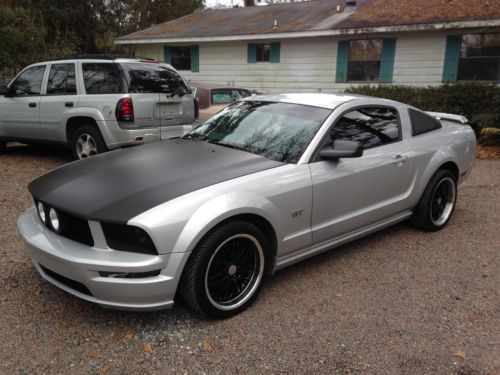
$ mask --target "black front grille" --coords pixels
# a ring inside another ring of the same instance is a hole
[[[58,211],[62,228],[60,235],[70,239],[77,242],[90,246],[94,246],[94,241],[89,226],[88,221],[66,213]]]
[[[109,247],[115,250],[133,252],[154,255],[158,255],[158,252],[150,236],[142,229],[138,227],[126,225],[102,222],[101,225]]]
[[[93,295],[91,293],[86,286],[78,282],[68,278],[48,269],[40,264],[39,264],[44,273],[48,276],[62,284],[74,290],[86,295],[91,296]]]

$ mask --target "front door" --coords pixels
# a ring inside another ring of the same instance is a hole
[[[40,65],[31,67],[23,71],[9,86],[7,94],[4,98],[1,107],[0,119],[2,127],[2,134],[7,138],[34,140],[39,140],[44,139],[39,120],[40,116],[40,96],[43,79],[46,67],[45,65]]]
[[[329,160],[320,160],[310,164],[313,186],[313,207],[312,220],[313,242],[319,243],[363,227],[392,216],[399,212],[400,203],[406,195],[410,184],[409,178],[410,168],[409,161],[401,139],[401,126],[396,109],[387,107],[362,107],[347,112],[334,124],[330,138],[352,140],[361,142],[364,148],[363,156],[356,158],[342,158],[335,161]],[[324,141],[325,147],[331,147],[332,139]]]

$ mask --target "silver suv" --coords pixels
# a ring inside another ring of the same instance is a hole
[[[85,158],[112,149],[157,141],[161,139],[181,136],[190,130],[197,116],[197,106],[194,97],[185,81],[172,66],[155,61],[111,56],[86,56],[73,59],[43,62],[31,65],[22,70],[9,85],[0,88],[0,150],[10,141],[18,141],[26,143],[47,142],[68,145],[77,159]]]

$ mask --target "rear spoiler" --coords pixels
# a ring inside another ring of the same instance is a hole
[[[446,113],[434,112],[424,112],[427,114],[439,120],[446,120],[455,122],[463,124],[467,124],[468,123],[468,119],[466,117],[459,115],[450,114]]]

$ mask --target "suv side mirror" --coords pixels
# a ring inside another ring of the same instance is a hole
[[[331,148],[327,147],[320,150],[319,154],[322,159],[331,160],[333,159],[358,157],[362,156],[363,152],[363,147],[361,143],[357,141],[341,140],[334,140]]]
[[[0,95],[6,95],[8,91],[8,87],[5,85],[0,85]]]

